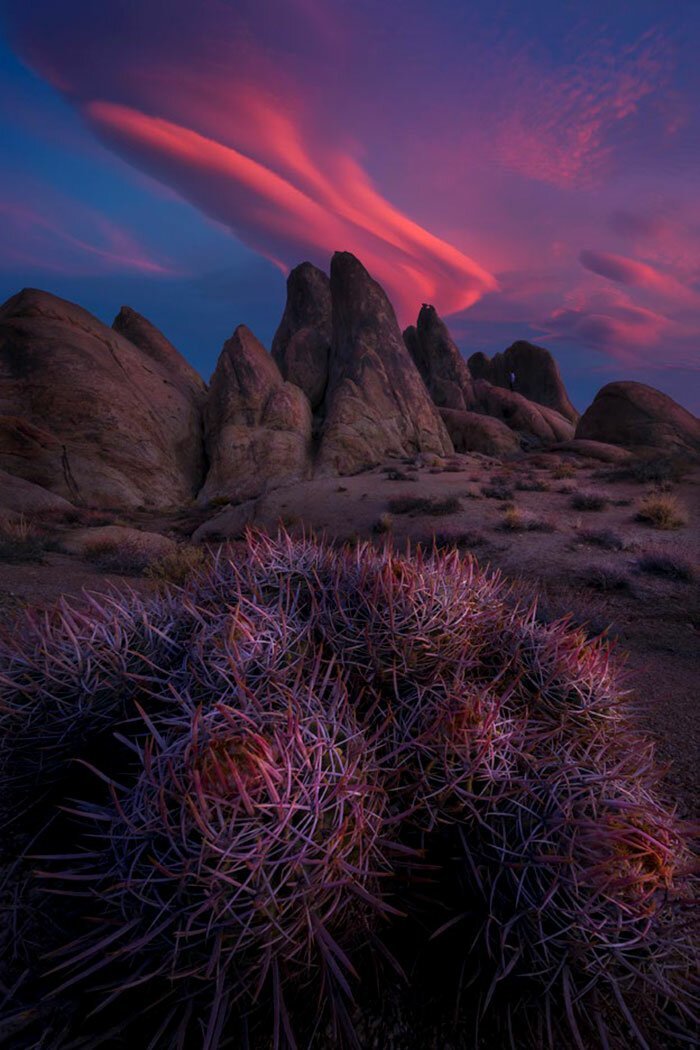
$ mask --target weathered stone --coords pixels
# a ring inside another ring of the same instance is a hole
[[[351,474],[376,465],[390,458],[425,451],[448,456],[453,450],[449,435],[405,346],[392,306],[383,290],[352,254],[342,251],[334,255],[331,268],[333,330],[328,389],[326,393],[319,462],[321,471]]]
[[[287,282],[287,298],[283,317],[272,342],[272,355],[285,379],[302,389],[307,396],[314,412],[321,406],[328,382],[328,364],[332,327],[330,281],[326,274],[308,262],[304,262],[290,272]]]
[[[516,433],[499,420],[480,413],[443,408],[439,411],[445,423],[456,452],[461,453],[474,451],[491,456],[509,455],[520,450],[520,443]]]
[[[404,331],[404,341],[436,405],[446,408],[464,411],[471,409],[474,403],[474,394],[471,376],[466,362],[450,335],[446,325],[433,306],[425,305],[421,308],[416,326],[411,326]]]
[[[204,410],[206,448],[210,466],[205,483],[197,499],[203,505],[220,498],[240,503],[286,481],[308,477],[311,469],[311,408],[306,395],[295,385],[285,382],[274,360],[248,328],[240,325],[224,346],[211,382]]]
[[[700,457],[700,420],[664,393],[642,383],[629,381],[610,383],[602,388],[581,418],[576,429],[576,438],[593,440],[638,450],[656,451],[667,454],[685,455],[694,458]]]
[[[474,379],[484,379],[501,388],[509,389],[511,372],[515,375],[514,390],[529,400],[552,409],[571,422],[576,423],[580,415],[569,400],[556,362],[550,352],[544,348],[523,340],[518,340],[502,353],[497,353],[490,359],[479,351],[469,358],[468,365]]]
[[[482,379],[474,382],[475,399],[478,410],[499,419],[512,429],[524,435],[530,435],[544,443],[570,440],[574,435],[574,425],[553,409],[532,402],[520,394],[497,387]]]
[[[176,384],[190,395],[195,404],[203,402],[206,391],[206,385],[203,379],[160,331],[151,322],[129,306],[122,306],[111,327],[163,368],[170,381]]]
[[[62,497],[44,488],[25,479],[0,470],[0,510],[31,516],[66,512],[74,509],[71,503]]]
[[[0,415],[6,417],[0,431],[0,468],[42,485],[74,502],[107,507],[170,506],[190,501],[202,480],[202,450],[196,412],[191,399],[172,379],[165,367],[78,306],[41,291],[26,289],[0,307]]]

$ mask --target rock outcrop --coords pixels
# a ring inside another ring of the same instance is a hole
[[[329,278],[325,273],[307,261],[292,269],[287,280],[287,298],[283,316],[272,343],[272,354],[284,379],[295,384],[307,395],[313,411],[317,411],[322,404],[328,380],[328,365],[332,328],[331,294]]]
[[[574,437],[574,425],[553,409],[528,400],[522,395],[493,385],[487,381],[480,379],[474,382],[475,403],[477,410],[498,419],[522,436],[525,441],[534,439],[535,444],[565,441]]]
[[[390,457],[426,452],[449,456],[453,450],[449,436],[423,381],[405,346],[392,306],[383,290],[351,253],[339,252],[334,255],[331,267],[331,287],[333,324],[328,386],[323,408],[324,416],[318,462],[320,471],[351,474],[376,465]]]
[[[256,496],[274,486],[309,476],[311,468],[311,408],[307,397],[298,387],[284,380],[275,361],[249,329],[241,324],[224,346],[211,381],[204,409],[205,442],[209,465],[206,481],[197,499],[202,506],[213,500],[240,502]]]
[[[576,438],[597,441],[625,447],[638,452],[657,452],[665,454],[689,456],[694,459],[700,457],[700,420],[664,393],[641,383],[629,381],[610,383],[601,389],[579,421],[576,430]]]
[[[569,399],[555,360],[549,351],[530,342],[521,340],[514,343],[504,352],[495,354],[491,359],[481,352],[474,353],[468,360],[469,370],[474,379],[483,379],[500,388],[509,389],[509,375],[515,373],[515,391],[529,400],[552,409],[572,423],[576,423],[580,416]]]
[[[520,450],[520,441],[516,433],[498,419],[475,412],[441,408],[440,413],[446,426],[456,452],[460,453],[471,452],[478,452],[491,456],[509,455]]]
[[[177,385],[190,396],[195,404],[203,402],[206,391],[206,384],[198,373],[155,326],[151,322],[129,306],[123,306],[113,322],[112,328],[161,366],[171,382]]]
[[[121,507],[182,505],[192,498],[201,483],[203,462],[197,415],[191,395],[174,382],[170,369],[81,308],[43,291],[24,289],[0,308],[0,468],[43,486],[73,502],[97,506]]]
[[[0,513],[7,512],[32,516],[39,514],[61,514],[74,510],[72,504],[62,497],[21,477],[10,474],[4,470],[0,470]]]
[[[452,339],[446,325],[433,306],[424,305],[419,314],[416,326],[411,326],[404,331],[404,340],[411,356],[418,369],[435,404],[443,408],[464,411],[471,409],[474,404],[474,393],[471,375],[467,364],[458,348]]]

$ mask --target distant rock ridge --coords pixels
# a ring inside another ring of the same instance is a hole
[[[700,421],[667,396],[643,384],[619,382],[603,387],[574,430],[572,408],[550,352],[522,341],[490,360],[476,353],[467,364],[435,308],[424,304],[416,323],[402,334],[387,294],[352,254],[338,251],[332,258],[330,278],[311,263],[302,263],[288,274],[286,307],[269,353],[248,328],[240,324],[223,347],[209,387],[160,331],[132,308],[122,307],[111,328],[75,304],[35,289],[25,289],[0,306],[0,482],[6,497],[0,508],[11,514],[77,505],[118,508],[186,506],[189,502],[251,505],[271,489],[317,476],[355,474],[398,457],[473,451],[504,457],[545,444],[616,463],[630,454],[668,453],[700,458]],[[516,390],[509,390],[504,368],[516,372]]]
[[[474,353],[467,361],[473,379],[483,379],[500,388],[509,389],[511,372],[515,375],[514,390],[529,400],[554,410],[575,425],[580,415],[571,402],[564,386],[556,361],[547,349],[523,340],[515,342],[503,352],[495,354],[491,359],[481,352]]]

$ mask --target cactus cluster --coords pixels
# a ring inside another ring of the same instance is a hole
[[[458,554],[340,546],[280,534],[249,533],[243,549],[224,549],[186,585],[146,599],[113,596],[81,613],[64,606],[5,639],[0,649],[1,773],[29,802],[45,775],[60,786],[76,753],[90,763],[93,743],[111,729],[115,739],[86,799],[68,803],[64,829],[75,843],[43,857],[39,885],[73,897],[77,930],[55,953],[46,989],[90,989],[105,1018],[114,1002],[124,1002],[120,1028],[147,1003],[156,1045],[230,1046],[272,1037],[276,1046],[317,1045],[329,1024],[334,1045],[356,1038],[357,996],[389,970],[422,982],[422,956],[436,985],[460,987],[462,1012],[517,1036],[519,1046],[606,1045],[617,1038],[649,1047],[658,1036],[682,1039],[693,1027],[692,946],[686,919],[690,860],[686,832],[660,797],[652,749],[634,733],[608,648],[563,621],[543,625],[499,577]]]

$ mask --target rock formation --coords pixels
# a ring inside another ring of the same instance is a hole
[[[321,471],[349,474],[377,465],[390,456],[400,456],[423,451],[448,456],[453,450],[448,433],[404,344],[394,311],[384,291],[352,254],[340,251],[334,255],[331,267],[331,288],[333,324],[328,386],[323,409],[324,416],[318,462]]]
[[[416,326],[411,326],[404,331],[404,341],[436,405],[449,409],[465,411],[471,409],[474,403],[474,394],[472,380],[468,366],[461,353],[452,339],[446,325],[433,306],[424,305],[419,314]]]
[[[55,514],[60,514],[74,510],[72,504],[60,496],[21,477],[13,475],[0,469],[0,516],[7,512],[18,515]]]
[[[111,325],[113,329],[163,367],[170,381],[176,384],[191,396],[194,401],[203,401],[206,391],[206,385],[201,377],[187,361],[155,326],[143,316],[128,306],[123,306]]]
[[[520,451],[520,441],[516,433],[500,420],[476,412],[442,408],[440,414],[446,426],[456,452],[461,453],[473,451],[493,456],[507,455]]]
[[[522,394],[502,389],[483,377],[475,380],[443,321],[432,306],[422,306],[416,326],[407,328],[404,333],[405,343],[435,403],[442,409],[490,416],[517,433],[524,445],[572,439],[574,430],[572,422],[553,409],[530,400]],[[513,448],[513,441],[504,437],[496,427],[477,426],[476,420],[464,420],[458,424],[455,418],[443,415],[451,434],[456,430],[461,451],[484,451],[487,445]],[[476,362],[478,371],[483,372],[488,359],[481,353],[469,359]],[[556,366],[547,351],[531,347],[547,357],[558,377]],[[508,357],[509,351],[504,355],[496,355],[495,360]],[[467,443],[470,439],[476,442],[471,448]],[[514,344],[514,346],[527,346],[531,344]]]
[[[287,280],[287,299],[283,316],[272,343],[272,354],[284,379],[295,384],[307,395],[313,411],[317,411],[322,404],[328,380],[328,361],[330,349],[332,325],[330,281],[325,273],[307,261],[292,269]]]
[[[610,383],[601,389],[579,421],[576,431],[576,438],[597,441],[625,447],[640,452],[653,452],[700,457],[700,420],[667,395],[642,383],[628,381]]]
[[[70,500],[95,506],[170,506],[189,502],[201,483],[203,463],[197,407],[164,365],[78,306],[39,290],[25,289],[0,307],[0,468],[47,488]]]
[[[213,500],[239,502],[257,496],[270,487],[309,476],[311,466],[311,408],[307,397],[298,387],[284,380],[275,361],[247,327],[240,325],[224,346],[211,381],[204,409],[205,443],[210,466],[205,483],[197,500],[202,506]]]
[[[474,353],[467,362],[473,379],[483,379],[498,387],[509,389],[509,377],[512,371],[516,377],[515,391],[529,400],[553,409],[571,422],[576,423],[580,415],[569,400],[556,362],[547,349],[522,340],[514,343],[504,352],[495,354],[491,359],[481,352]]]
[[[477,410],[500,420],[508,426],[522,435],[525,442],[544,443],[570,440],[574,435],[574,427],[571,422],[552,409],[529,400],[521,394],[495,386],[483,379],[474,381],[475,403]]]

